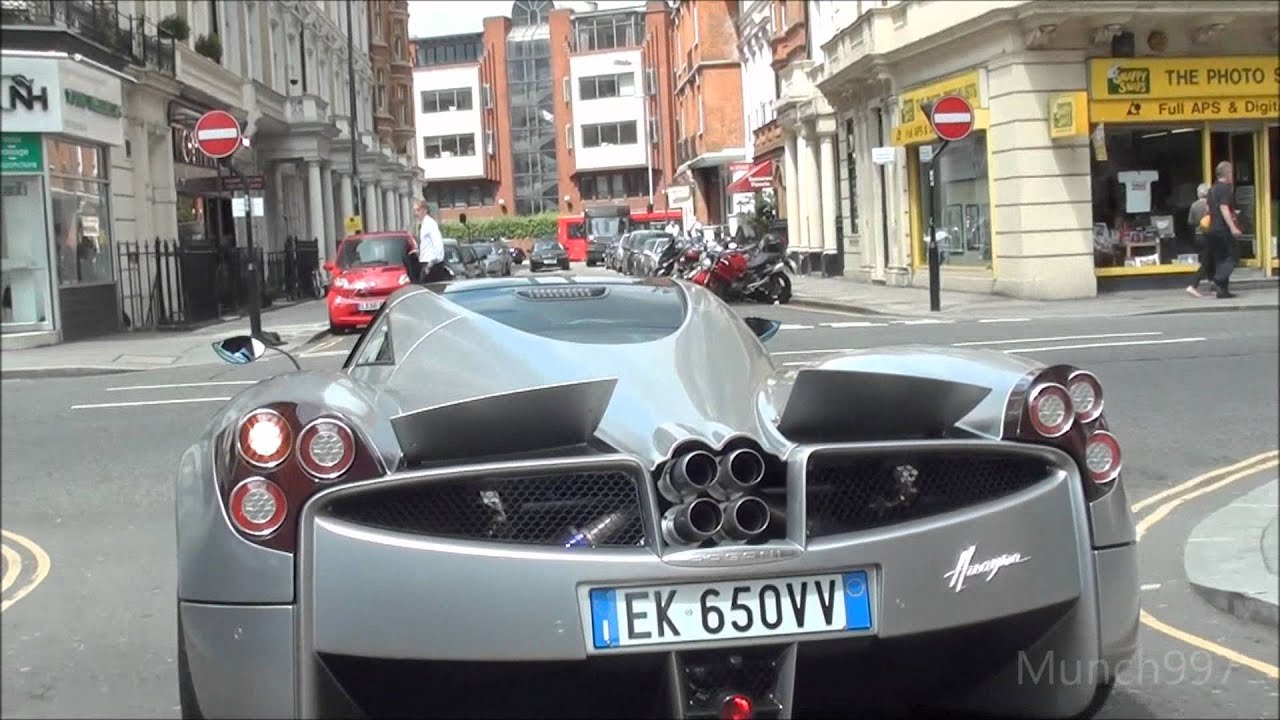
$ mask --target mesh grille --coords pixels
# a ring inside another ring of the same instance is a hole
[[[1002,497],[1033,485],[1049,476],[1045,461],[1021,456],[969,454],[933,454],[918,456],[815,457],[810,460],[806,479],[807,533],[810,538],[885,526],[941,514]]]
[[[596,538],[596,546],[635,546],[643,543],[644,536],[637,487],[633,478],[621,471],[542,474],[530,476],[480,477],[424,483],[365,492],[335,501],[327,514],[360,525],[408,533],[440,537],[538,545],[563,545],[577,532],[606,524],[611,526]]]
[[[730,693],[745,693],[757,707],[757,715],[776,707],[775,692],[779,673],[777,651],[765,649],[695,652],[684,654],[683,669],[685,689],[686,715],[690,717],[717,716],[724,696]]]

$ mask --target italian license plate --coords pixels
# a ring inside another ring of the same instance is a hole
[[[358,304],[358,310],[362,312],[373,312],[379,310],[383,304],[384,300],[376,300],[374,301],[363,301]]]
[[[836,574],[714,583],[620,588],[593,588],[589,593],[593,646],[597,649],[845,631],[870,631],[873,627],[867,570],[859,570]]]

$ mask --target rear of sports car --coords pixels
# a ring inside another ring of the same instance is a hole
[[[519,716],[774,718],[929,708],[1066,718],[1083,711],[1135,648],[1138,613],[1135,538],[1120,479],[1121,451],[1102,414],[1102,388],[1091,374],[1056,366],[1031,372],[999,401],[998,438],[951,434],[871,441],[785,443],[738,433],[717,444],[682,439],[656,468],[600,445],[478,464],[412,463],[391,470],[348,414],[289,402],[248,410],[234,426],[184,457],[178,493],[210,492],[216,512],[186,516],[180,498],[180,663],[184,711],[209,717],[354,716],[478,717]]]

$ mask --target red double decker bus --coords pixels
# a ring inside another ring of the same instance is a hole
[[[632,212],[626,204],[587,207],[582,215],[565,216],[559,217],[557,238],[565,248],[571,261],[582,261],[586,259],[591,238],[616,238],[635,229],[662,229],[672,221],[682,226],[682,212],[678,210]]]

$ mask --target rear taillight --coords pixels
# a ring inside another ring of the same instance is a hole
[[[230,494],[228,502],[230,515],[233,522],[240,531],[248,535],[259,537],[270,535],[279,529],[288,514],[288,503],[284,491],[275,483],[260,477],[252,477],[242,481],[234,487]]]
[[[1086,468],[1092,481],[1099,484],[1109,483],[1118,476],[1122,463],[1121,450],[1117,439],[1110,432],[1099,430],[1091,433],[1088,437],[1084,452]]]
[[[242,458],[255,467],[264,469],[276,467],[288,457],[292,440],[292,431],[288,424],[279,413],[268,409],[258,409],[248,414],[241,422],[237,431],[237,450]]]
[[[326,417],[312,422],[300,433],[298,447],[298,462],[306,472],[319,479],[334,479],[345,473],[351,466],[355,458],[355,442],[352,432],[341,422]]]
[[[1086,496],[1091,500],[1099,498],[1113,487],[1121,472],[1122,454],[1118,440],[1109,430],[1103,410],[1103,391],[1100,381],[1091,373],[1064,365],[1057,365],[1026,375],[1011,394],[1006,412],[1004,437],[1018,441],[1049,445],[1059,448],[1074,458],[1085,481]]]
[[[227,429],[223,447],[234,444],[232,462],[225,472],[219,473],[219,483],[231,524],[247,540],[282,552],[291,552],[296,548],[299,512],[314,493],[333,482],[371,479],[387,472],[378,457],[365,445],[346,419],[328,413],[321,415],[314,411],[302,417],[302,406],[291,403],[278,403],[249,412],[235,427]]]
[[[1071,399],[1066,389],[1056,384],[1042,384],[1034,387],[1028,398],[1029,418],[1032,426],[1039,434],[1047,438],[1056,438],[1070,430],[1074,421]]]

